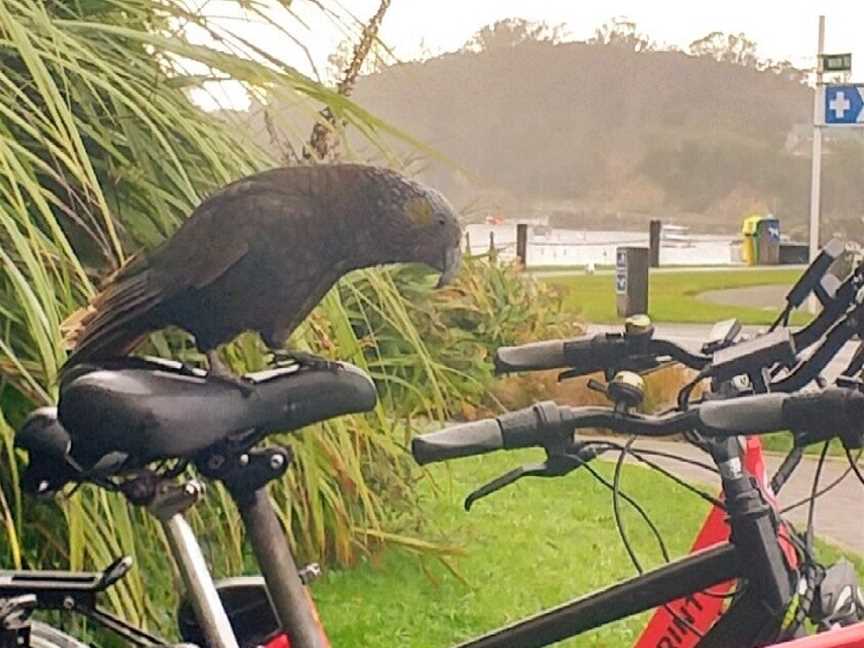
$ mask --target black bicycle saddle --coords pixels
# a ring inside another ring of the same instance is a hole
[[[203,450],[237,434],[254,430],[261,435],[277,431],[288,431],[344,414],[367,411],[375,407],[377,396],[373,382],[363,371],[349,364],[334,362],[325,367],[299,367],[295,365],[247,375],[251,388],[247,394],[234,385],[207,377],[204,373],[171,363],[134,359],[78,367],[61,386],[57,417],[70,439],[70,456],[85,470],[113,453],[126,454],[125,467],[140,466],[155,460],[174,458],[192,459]]]

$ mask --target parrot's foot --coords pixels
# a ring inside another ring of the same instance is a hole
[[[219,357],[218,352],[216,349],[206,352],[209,368],[207,377],[211,380],[215,380],[232,386],[238,389],[244,397],[249,397],[255,390],[254,386],[243,378],[232,373]]]
[[[271,366],[278,367],[285,367],[297,364],[300,368],[323,369],[333,369],[337,368],[338,364],[323,357],[304,351],[278,349],[272,351],[273,356],[270,362]]]

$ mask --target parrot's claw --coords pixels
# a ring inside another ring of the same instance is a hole
[[[232,373],[222,361],[218,358],[218,352],[214,351],[207,352],[206,356],[208,360],[209,368],[207,376],[208,380],[215,380],[232,386],[238,389],[244,397],[249,397],[255,390],[254,385],[243,378]]]
[[[338,364],[326,358],[304,351],[282,350],[272,350],[273,356],[270,362],[270,365],[277,368],[297,365],[301,368],[320,369],[335,369]]]

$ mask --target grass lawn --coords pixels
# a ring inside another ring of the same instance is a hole
[[[764,450],[780,454],[787,454],[793,448],[793,441],[791,436],[787,431],[763,435],[761,438]],[[840,439],[831,439],[827,456],[845,458],[846,454]],[[823,444],[820,443],[807,446],[804,451],[804,455],[821,455]],[[859,451],[855,450],[851,451],[854,458]]]
[[[465,554],[454,560],[460,579],[432,558],[421,559],[393,549],[351,570],[330,572],[314,586],[314,595],[334,646],[442,648],[636,574],[615,531],[609,492],[585,471],[554,479],[528,479],[477,503],[470,514],[462,510],[462,498],[484,482],[522,463],[539,460],[537,451],[521,451],[466,459],[432,467],[418,486],[427,527],[420,533],[446,544],[463,546]],[[706,512],[705,504],[679,487],[642,468],[626,466],[622,482],[625,490],[636,497],[657,523],[673,557],[686,553]],[[643,614],[558,645],[614,648],[632,646],[648,616]],[[660,556],[648,529],[630,509],[625,513],[627,527],[644,565],[658,565]],[[613,471],[610,464],[598,461],[593,464],[609,477]]]
[[[770,305],[778,307],[770,310],[714,304],[698,299],[697,295],[709,291],[764,285],[792,285],[801,273],[799,269],[755,269],[751,271],[728,272],[724,271],[674,272],[654,273],[650,275],[649,292],[649,314],[655,322],[698,323],[711,323],[736,316],[744,324],[766,325],[771,323],[779,311],[781,304]],[[616,310],[613,274],[552,277],[545,280],[566,290],[565,307],[588,322],[605,323],[619,321]],[[805,313],[794,313],[792,323],[800,324],[805,323],[808,317]]]

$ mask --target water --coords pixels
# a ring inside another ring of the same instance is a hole
[[[595,231],[536,228],[529,225],[526,266],[558,266],[615,265],[616,248],[620,246],[649,247],[648,231]],[[661,241],[660,264],[664,266],[685,265],[741,265],[740,246],[736,237],[672,232],[667,232]],[[516,225],[502,225],[470,224],[466,229],[473,254],[481,254],[488,251],[490,243],[490,232],[494,234],[495,246],[502,259],[514,259],[516,254]]]

